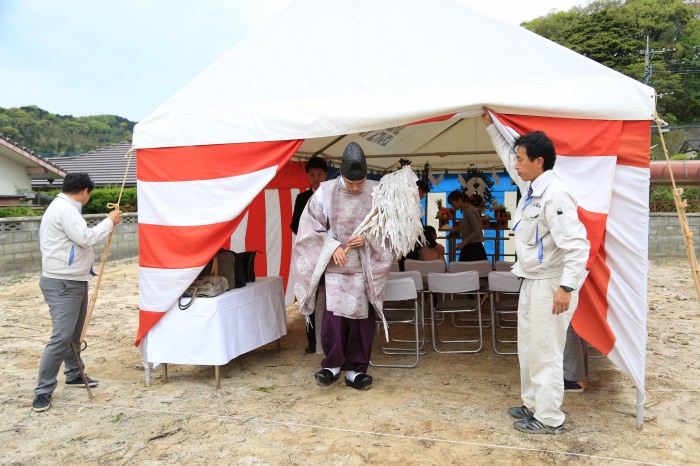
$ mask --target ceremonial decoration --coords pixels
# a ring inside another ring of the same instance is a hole
[[[447,229],[449,229],[449,221],[455,218],[455,210],[443,206],[442,199],[437,199],[436,204],[438,208],[435,218],[439,220],[439,230],[444,230],[445,225],[447,225]]]
[[[461,191],[466,195],[470,203],[475,206],[484,210],[490,209],[494,202],[494,198],[492,193],[492,189],[494,185],[494,181],[487,177],[484,172],[474,167],[470,167],[465,174],[459,174],[458,177],[461,187]]]
[[[372,208],[370,212],[355,230],[351,236],[355,236],[362,233],[378,242],[388,239],[390,249],[396,258],[403,256],[413,250],[417,241],[422,241],[423,227],[420,220],[421,214],[420,201],[416,187],[417,177],[408,164],[398,171],[385,175],[372,193]]]

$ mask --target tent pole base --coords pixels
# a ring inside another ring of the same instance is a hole
[[[637,392],[636,415],[636,428],[639,430],[643,430],[644,416],[644,411],[645,393],[637,388]]]

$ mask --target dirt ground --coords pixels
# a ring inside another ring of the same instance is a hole
[[[592,359],[590,387],[584,394],[567,393],[564,404],[569,432],[560,436],[529,436],[515,431],[505,408],[519,404],[518,358],[494,354],[488,334],[486,348],[477,355],[448,355],[429,351],[414,369],[373,368],[370,372],[376,380],[371,391],[359,392],[340,383],[319,388],[312,379],[322,357],[304,354],[305,339],[303,320],[292,305],[287,311],[288,335],[281,340],[281,352],[272,344],[236,358],[222,368],[222,388],[215,390],[212,366],[169,366],[169,383],[163,383],[157,368],[150,386],[145,385],[143,364],[133,343],[137,327],[138,269],[135,260],[108,263],[87,337],[89,347],[83,354],[90,375],[102,381],[90,401],[85,390],[65,387],[61,373],[50,411],[35,414],[30,408],[40,357],[50,332],[50,318],[38,286],[38,275],[0,279],[0,464],[405,464],[601,464],[700,464],[700,310],[686,260],[652,261],[648,299],[647,395],[643,430],[635,429],[636,391],[629,379],[607,359]]]

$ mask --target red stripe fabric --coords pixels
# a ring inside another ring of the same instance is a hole
[[[517,132],[522,135],[538,130],[544,131],[553,142],[558,155],[571,156],[608,156],[617,154],[619,146],[619,137],[622,130],[623,121],[587,120],[500,114],[498,116],[506,125],[511,127]]]
[[[643,168],[650,168],[651,128],[651,121],[625,121],[623,124],[617,163],[620,165],[625,165]]]
[[[430,118],[423,120],[418,121],[407,124],[406,126],[415,125],[432,122],[444,121],[449,119],[455,116],[455,114],[448,114],[450,115],[446,115]]]
[[[606,355],[611,350],[615,342],[615,336],[607,321],[608,309],[607,294],[610,272],[609,268],[605,261],[605,255],[604,244],[607,215],[588,211],[579,207],[578,212],[579,218],[586,228],[591,248],[587,266],[589,274],[579,294],[579,304],[572,320],[575,329],[579,335]]]
[[[276,165],[283,166],[302,144],[303,140],[193,146],[149,149],[137,149],[137,179],[141,181],[162,182],[185,181],[226,178],[250,173]]]
[[[607,214],[591,212],[579,207],[577,211],[579,219],[584,225],[586,229],[588,238],[590,245],[590,249],[589,260],[587,264],[589,268],[594,261],[595,256],[602,253],[602,249],[605,232],[605,227],[607,218]]]
[[[293,235],[290,227],[292,220],[292,198],[290,190],[279,190],[280,214],[281,244],[280,274],[283,278],[283,289],[286,290],[288,285],[291,260],[291,255],[293,243]]]
[[[246,233],[245,243],[247,251],[257,250],[261,251],[262,255],[261,259],[265,258],[265,260],[260,260],[256,258],[255,265],[255,270],[256,276],[267,276],[266,245],[266,229],[267,225],[265,199],[264,191],[255,197],[248,209],[248,227]]]
[[[597,255],[589,268],[589,274],[580,292],[578,307],[572,319],[572,324],[576,332],[585,340],[606,355],[611,351],[616,342],[616,338],[607,321],[608,308],[607,293],[610,275],[610,270],[605,261],[605,256],[604,252]]]
[[[305,166],[307,164],[295,161],[293,162],[289,162],[282,166],[275,177],[269,182],[265,189],[298,189],[303,190],[308,188],[309,184],[306,177]]]
[[[143,338],[148,332],[160,319],[165,313],[163,312],[154,312],[139,310],[139,325],[136,338],[135,346],[139,346]]]
[[[231,235],[243,216],[239,217],[228,222],[197,226],[166,226],[147,224],[139,224],[139,264],[144,267],[164,269],[174,269],[191,268],[205,265],[221,247],[228,249]]]

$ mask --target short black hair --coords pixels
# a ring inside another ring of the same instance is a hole
[[[455,200],[460,199],[466,202],[468,202],[468,198],[467,197],[462,191],[458,190],[453,190],[448,194],[447,201],[451,203],[453,203]]]
[[[307,160],[305,171],[308,173],[312,168],[321,169],[327,173],[328,169],[328,166],[326,162],[322,157],[318,156],[314,156]]]
[[[62,188],[62,192],[70,194],[77,194],[87,188],[91,193],[95,186],[88,173],[82,172],[77,172],[75,173],[68,173],[63,181]]]
[[[556,160],[556,152],[552,141],[543,131],[535,131],[530,133],[520,136],[514,141],[514,148],[521,146],[525,148],[528,158],[532,161],[536,160],[539,156],[543,158],[543,169],[546,171],[553,168]]]
[[[429,185],[426,181],[422,180],[417,180],[416,184],[419,189],[426,193],[429,193],[430,191],[430,187]]]

